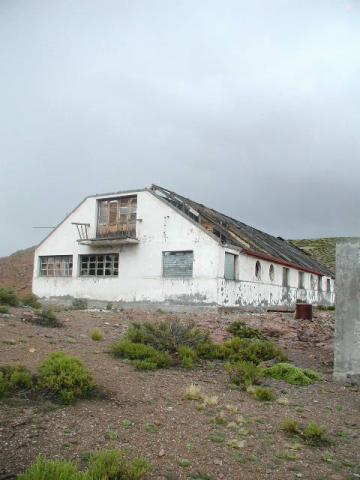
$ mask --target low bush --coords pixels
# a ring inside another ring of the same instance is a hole
[[[147,472],[151,471],[152,468],[150,464],[146,459],[140,458],[136,458],[132,460],[128,460],[125,455],[125,454],[120,451],[114,450],[115,451],[102,452],[91,454],[88,468],[85,474],[85,480],[141,480]]]
[[[247,326],[245,322],[241,321],[235,321],[228,327],[227,331],[233,335],[233,336],[241,338],[255,338],[262,339],[263,337],[262,333],[258,329]]]
[[[110,301],[108,304],[107,302],[106,309],[106,310],[110,311],[111,309],[112,311],[113,305]]]
[[[195,361],[197,357],[197,353],[191,348],[186,346],[181,346],[178,351],[179,356],[181,363],[182,367],[190,369],[193,368],[194,361]]]
[[[305,441],[315,446],[329,443],[329,440],[327,436],[325,427],[321,426],[319,426],[316,422],[312,421],[311,420],[302,433]]]
[[[321,375],[314,371],[309,369],[302,369],[291,364],[287,363],[278,363],[264,371],[264,375],[275,379],[282,380],[290,384],[296,385],[300,385],[304,386],[309,385],[321,379]]]
[[[18,365],[13,366],[4,366],[0,368],[0,397],[17,391],[26,390],[30,390],[33,386],[33,381],[31,373],[24,366]]]
[[[39,313],[36,318],[36,322],[35,323],[42,326],[53,328],[59,328],[63,326],[63,324],[57,317],[53,310],[47,307],[44,307]]]
[[[259,366],[251,362],[243,361],[239,361],[225,364],[225,368],[229,375],[231,383],[235,384],[235,385],[247,387],[251,385],[258,384],[263,374],[263,369]]]
[[[88,308],[87,301],[88,300],[77,298],[72,301],[72,306],[70,307],[74,310],[85,310]]]
[[[271,389],[263,387],[256,387],[253,391],[255,398],[261,401],[270,401],[274,400],[275,397],[274,394]]]
[[[201,387],[198,386],[194,384],[192,384],[186,389],[185,393],[185,397],[189,400],[202,400],[204,397],[204,395],[201,390]]]
[[[123,452],[119,451],[109,451],[105,452],[98,452],[90,455],[88,468],[84,472],[80,472],[73,462],[63,461],[55,461],[49,460],[40,455],[37,460],[24,474],[18,475],[18,480],[141,480],[147,472],[151,471],[152,468],[148,461],[142,458],[136,458],[132,460],[128,460]]]
[[[330,440],[327,435],[325,427],[319,426],[315,421],[311,421],[304,429],[297,420],[293,419],[286,419],[282,424],[282,429],[287,433],[291,435],[296,435],[302,438],[305,442],[310,444],[314,446],[319,446],[324,445],[330,443]]]
[[[25,306],[29,306],[35,309],[40,309],[42,306],[40,302],[39,303],[38,298],[37,296],[33,294],[28,294],[30,295],[27,295],[21,299],[21,303]]]
[[[152,346],[141,343],[136,343],[129,340],[125,339],[112,346],[112,352],[116,357],[127,358],[134,361],[135,366],[140,369],[147,369],[164,368],[169,367],[172,363],[172,357],[166,352],[162,352],[157,350]]]
[[[79,472],[77,468],[72,462],[62,461],[55,461],[49,460],[42,456],[39,456],[34,464],[24,473],[17,476],[17,480],[82,480],[86,478]]]
[[[0,305],[0,314],[8,314],[9,312],[9,307],[6,305]]]
[[[204,332],[197,328],[193,322],[182,323],[179,320],[167,321],[166,320],[157,322],[133,323],[128,330],[126,334],[126,339],[136,343],[140,343],[151,346],[157,350],[161,351],[165,351],[171,354],[176,354],[180,347],[184,346],[195,349],[201,344],[208,340],[209,334]]]
[[[301,427],[299,422],[295,419],[290,419],[290,418],[283,421],[281,427],[285,432],[291,435],[297,435],[301,433]]]
[[[11,290],[10,289],[0,288],[0,304],[14,306],[18,306],[20,303],[18,296]]]
[[[78,398],[88,397],[94,391],[95,387],[94,383],[90,375],[86,370],[83,364],[79,359],[68,356],[61,352],[50,355],[39,368],[38,387],[43,390],[56,399],[66,404],[71,403]]]
[[[275,359],[281,361],[287,360],[287,357],[284,351],[279,347],[270,341],[257,339],[241,339],[236,337],[234,339],[224,342],[223,347],[224,355],[231,361],[237,361],[239,360],[253,363],[257,365],[264,361],[272,360]]]
[[[100,341],[103,340],[104,336],[101,330],[97,328],[93,330],[90,335],[92,340],[96,341]]]

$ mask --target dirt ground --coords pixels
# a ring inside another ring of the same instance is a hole
[[[257,479],[285,479],[340,480],[360,478],[360,398],[358,387],[337,385],[331,381],[333,312],[317,312],[315,322],[295,321],[290,313],[244,313],[207,311],[190,314],[170,314],[160,311],[62,311],[57,315],[66,323],[64,328],[54,329],[32,325],[22,320],[32,311],[22,308],[12,308],[9,315],[0,315],[0,365],[20,363],[35,371],[44,358],[54,351],[63,351],[82,359],[105,395],[103,399],[81,400],[71,406],[57,406],[45,401],[36,403],[23,399],[0,401],[0,479],[14,478],[31,464],[40,452],[48,457],[70,459],[82,466],[87,453],[95,450],[119,448],[128,451],[130,455],[144,455],[156,468],[147,478],[168,480],[185,479],[224,479],[228,480]],[[267,379],[265,384],[271,386],[278,398],[286,398],[289,402],[260,402],[244,391],[230,388],[227,375],[221,362],[208,363],[189,371],[178,368],[148,372],[137,371],[132,365],[112,357],[107,351],[110,345],[121,337],[130,322],[172,317],[191,318],[204,327],[211,329],[215,340],[221,340],[226,334],[226,325],[236,319],[243,319],[249,324],[263,329],[268,336],[281,345],[298,365],[315,369],[322,373],[323,381],[308,387],[298,387]],[[294,418],[305,424],[312,420],[326,427],[332,443],[324,447],[314,447],[286,435],[279,427],[285,418]],[[198,411],[197,403],[184,398],[184,390],[192,383],[199,384],[207,395],[218,395],[218,405]],[[96,327],[104,331],[105,339],[99,342],[92,341],[88,334]],[[227,419],[225,425],[217,425],[214,418],[223,411]],[[239,427],[235,432],[226,425],[237,420]],[[237,448],[230,447],[233,439],[237,440]]]

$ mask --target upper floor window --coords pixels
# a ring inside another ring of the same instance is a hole
[[[225,259],[224,274],[224,278],[228,280],[235,280],[236,278],[236,270],[237,260],[238,256],[230,253],[225,252]]]
[[[255,276],[259,281],[261,278],[261,265],[260,261],[257,261],[255,265]]]
[[[119,254],[111,253],[113,254],[82,255],[80,255],[80,276],[118,276],[118,266]]]
[[[329,279],[327,279],[326,286],[327,292],[331,292],[331,280]]]
[[[58,276],[62,277],[65,276],[72,276],[73,260],[72,255],[66,256],[55,255],[57,256],[40,256],[40,276],[49,276],[53,277]]]
[[[162,256],[163,264],[163,277],[192,277],[193,273],[193,251],[165,251]]]
[[[137,201],[137,196],[135,195],[101,200],[98,200],[97,236],[113,236],[136,237],[136,223]]]
[[[322,276],[318,276],[318,291],[322,291]]]

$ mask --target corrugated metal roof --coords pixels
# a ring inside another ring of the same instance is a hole
[[[170,203],[193,220],[203,225],[209,230],[211,227],[211,233],[216,234],[223,243],[228,243],[240,247],[250,254],[256,255],[275,260],[315,273],[328,276],[334,276],[334,272],[311,257],[303,251],[288,242],[280,237],[276,237],[261,231],[242,222],[180,195],[176,193],[152,184],[151,191]]]

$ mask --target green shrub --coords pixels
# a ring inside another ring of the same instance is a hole
[[[326,431],[325,427],[321,426],[319,426],[316,422],[312,421],[311,421],[302,432],[303,434],[304,440],[313,445],[318,445],[325,444],[329,442],[329,439],[327,438]]]
[[[301,433],[301,427],[299,422],[295,419],[287,419],[283,421],[281,427],[286,433],[293,435],[297,435]]]
[[[72,300],[72,309],[75,310],[85,310],[88,308],[87,301],[88,300],[84,299],[77,298]]]
[[[85,476],[86,480],[141,480],[147,472],[151,471],[151,466],[147,460],[142,458],[136,458],[130,461],[126,459],[125,455],[120,451],[113,450],[115,451],[102,452],[93,454],[90,457],[89,466]]]
[[[224,366],[229,375],[231,383],[240,386],[244,386],[246,387],[254,384],[259,383],[261,377],[263,373],[263,369],[257,365],[251,362],[242,361],[238,361],[233,363],[228,363]]]
[[[79,359],[68,356],[61,352],[50,355],[43,363],[39,369],[38,387],[66,404],[72,403],[75,399],[89,396],[93,391],[95,387],[94,382],[82,363]]]
[[[228,327],[227,331],[236,337],[243,338],[255,338],[262,339],[263,337],[262,333],[261,333],[258,329],[247,326],[245,322],[241,321],[235,321]]]
[[[164,368],[169,367],[172,363],[172,357],[166,352],[162,352],[155,349],[154,347],[140,343],[135,343],[125,339],[119,342],[112,347],[112,351],[115,356],[123,358],[127,358],[134,361],[137,368],[144,369]]]
[[[189,369],[193,368],[193,364],[197,357],[197,355],[195,351],[191,348],[186,346],[181,346],[178,351],[181,364],[184,368],[188,368]]]
[[[17,365],[13,366],[8,365],[0,368],[0,396],[22,390],[30,390],[33,386],[33,382],[31,373],[25,367],[21,365]]]
[[[101,330],[97,328],[93,330],[90,335],[92,340],[96,341],[100,341],[103,340],[104,336]]]
[[[210,341],[206,341],[201,343],[197,346],[196,351],[198,357],[209,360],[225,360],[229,355],[230,351],[222,345],[213,343]]]
[[[40,455],[37,460],[25,473],[18,476],[18,480],[141,480],[147,472],[151,471],[151,466],[144,458],[136,458],[129,461],[121,451],[109,451],[107,452],[100,452],[89,455],[89,464],[87,470],[82,474],[72,462],[49,460]]]
[[[254,389],[253,393],[255,397],[256,398],[261,401],[271,401],[275,398],[273,392],[268,388],[262,387],[258,387]]]
[[[34,464],[24,473],[17,476],[17,480],[80,480],[84,479],[83,475],[79,472],[77,468],[73,463],[65,461],[54,461],[48,460],[42,456],[39,456]]]
[[[299,385],[306,386],[304,385],[309,385],[321,379],[321,375],[312,370],[308,369],[302,369],[291,364],[287,363],[278,363],[264,371],[264,375],[275,379],[282,380],[290,384]]]
[[[63,326],[63,324],[57,317],[53,310],[45,306],[37,316],[36,321],[35,323],[42,326],[53,328],[59,328]]]
[[[8,289],[0,288],[0,304],[8,305],[13,306],[18,306],[20,302],[18,297],[12,290]]]
[[[0,305],[0,314],[8,314],[9,312],[9,307],[6,305]]]
[[[29,306],[35,309],[40,309],[42,306],[40,302],[39,303],[38,298],[37,296],[33,294],[29,294],[22,298],[21,303],[25,306]]]
[[[209,334],[204,332],[197,328],[193,322],[182,323],[178,320],[169,321],[165,321],[155,322],[146,322],[142,324],[136,323],[132,324],[126,334],[126,339],[136,343],[140,343],[151,346],[157,350],[172,354],[176,354],[180,347],[185,346],[194,349],[199,345],[208,340]]]
[[[269,341],[257,339],[243,339],[236,337],[234,339],[224,342],[223,347],[225,353],[230,360],[233,361],[241,360],[258,364],[264,361],[275,359],[282,361],[287,360],[287,356],[280,347]]]
[[[113,306],[113,305],[110,301],[108,304],[107,302],[106,309],[106,310],[110,310],[108,311],[112,310]]]

